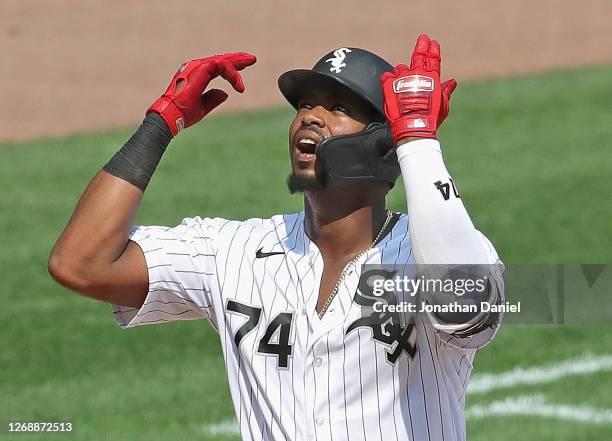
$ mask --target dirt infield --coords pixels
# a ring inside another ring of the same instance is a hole
[[[160,0],[140,2],[58,0],[53,2],[4,0],[2,10],[3,20],[0,26],[0,48],[3,58],[0,74],[0,95],[4,101],[0,111],[0,140],[33,138],[129,125],[139,121],[146,107],[163,91],[176,67],[185,60],[215,53],[243,50],[257,54],[259,62],[244,75],[248,93],[240,97],[232,96],[223,107],[224,111],[280,104],[283,100],[276,88],[276,76],[292,67],[309,67],[325,52],[338,46],[359,46],[378,52],[392,63],[405,62],[419,33],[426,32],[441,41],[446,75],[453,75],[460,81],[482,77],[543,70],[563,66],[612,62],[612,2],[608,0],[573,2],[518,0],[511,1],[461,0],[365,2],[312,0],[307,2],[232,2],[217,0],[164,2]]]

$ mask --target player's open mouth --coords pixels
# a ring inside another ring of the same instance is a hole
[[[295,150],[294,154],[297,161],[314,161],[316,158],[316,148],[320,140],[309,134],[308,135],[304,134],[304,135],[296,137]]]

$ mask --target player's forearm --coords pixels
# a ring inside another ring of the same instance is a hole
[[[156,114],[149,114],[136,132],[93,179],[82,196],[66,228],[58,240],[52,252],[49,264],[51,274],[63,284],[68,284],[68,279],[79,288],[97,279],[100,274],[104,274],[109,266],[119,258],[125,249],[128,241],[129,231],[133,223],[144,192],[171,138],[170,132],[162,119]]]
[[[121,254],[127,245],[129,232],[142,198],[143,192],[131,184],[106,172],[101,170],[90,183],[81,197],[69,222],[57,241],[52,251],[49,263],[49,269],[54,277],[64,284],[70,279],[76,284],[81,285],[87,283],[87,279],[95,278],[94,272],[104,272]]]
[[[487,258],[479,236],[461,200],[443,161],[438,140],[422,139],[408,142],[398,146],[397,153],[405,189],[408,209],[410,234],[417,263],[438,264],[454,263],[459,264],[468,264],[487,263]]]
[[[405,186],[412,246],[416,263],[435,264],[462,263],[486,263],[486,255],[480,243],[480,239],[462,203],[455,186],[443,162],[437,137],[437,131],[449,113],[451,96],[457,85],[454,79],[442,82],[440,74],[441,54],[439,43],[423,33],[418,38],[411,59],[410,67],[401,64],[396,66],[392,72],[385,72],[381,77],[386,117],[397,146],[397,154]]]

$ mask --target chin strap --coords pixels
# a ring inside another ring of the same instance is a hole
[[[329,177],[341,179],[354,179],[384,181],[389,182],[392,188],[396,180],[401,173],[396,153],[395,145],[388,125],[384,123],[371,123],[362,131],[354,134],[331,137],[324,140],[317,147],[316,153],[318,162]]]

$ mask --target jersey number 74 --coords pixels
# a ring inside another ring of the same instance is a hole
[[[293,313],[289,312],[281,312],[274,317],[268,325],[264,334],[258,343],[257,352],[266,355],[276,356],[277,360],[277,364],[278,368],[288,369],[289,363],[289,359],[292,355],[293,348],[289,341],[293,319]],[[256,328],[260,321],[262,309],[261,308],[240,303],[233,300],[228,300],[226,308],[229,312],[235,313],[246,316],[249,319],[237,330],[234,340],[237,348],[245,336]]]

